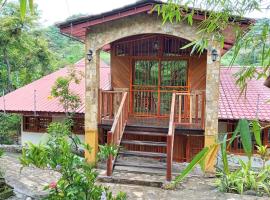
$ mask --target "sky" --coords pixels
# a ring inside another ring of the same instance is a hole
[[[42,12],[40,21],[43,26],[47,26],[55,24],[56,22],[60,22],[64,21],[68,17],[75,14],[96,14],[104,12],[130,4],[136,2],[136,0],[35,0],[35,2],[38,6],[38,9]],[[263,10],[263,12],[257,12],[251,13],[246,17],[257,18],[264,18],[262,17],[270,18],[270,10]],[[269,2],[270,0],[265,0],[265,2]]]

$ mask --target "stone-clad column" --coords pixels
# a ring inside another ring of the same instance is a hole
[[[205,116],[205,146],[210,146],[215,143],[216,143],[218,134],[218,118],[219,96],[219,91],[220,69],[220,50],[217,46],[212,45],[208,48],[207,55],[207,62],[206,83],[206,95]],[[216,160],[211,160],[206,166],[206,171],[211,172],[215,171],[214,166],[216,164]],[[212,60],[211,52],[214,47],[217,50],[218,54],[218,58],[214,63]]]
[[[92,149],[91,153],[86,153],[85,156],[89,162],[94,163],[96,162],[96,157],[98,150],[98,101],[99,79],[99,73],[100,59],[99,57],[100,51],[96,49],[95,45],[92,45],[88,42],[86,42],[86,51],[87,53],[90,48],[93,52],[93,59],[89,62],[86,58],[85,79],[85,89],[86,87],[85,96],[85,143],[90,145]]]

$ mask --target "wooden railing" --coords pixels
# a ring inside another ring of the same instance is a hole
[[[166,180],[171,182],[172,176],[173,151],[174,141],[174,136],[176,125],[184,125],[204,128],[204,121],[205,97],[203,91],[198,91],[191,93],[173,93],[172,98],[168,132],[167,139],[167,163]],[[188,143],[186,152],[187,158],[188,162],[190,158],[190,151]]]
[[[116,115],[116,111],[117,112],[121,102],[121,100],[123,97],[124,92],[122,91],[110,91],[100,90],[99,95],[99,117],[99,123],[100,123],[102,119],[110,120],[114,119],[114,116]]]
[[[171,181],[172,177],[172,170],[173,154],[174,136],[175,129],[174,124],[175,126],[174,122],[175,108],[176,94],[174,92],[172,96],[171,109],[169,125],[169,128],[167,138],[167,164],[166,179],[167,181]]]
[[[174,117],[176,125],[189,126],[193,127],[194,128],[200,128],[204,129],[205,115],[205,92],[203,91],[193,91],[195,92],[187,93],[176,93],[176,100],[175,102],[177,109],[176,109]]]
[[[123,96],[120,105],[116,114],[110,131],[108,131],[107,136],[107,143],[108,145],[112,145],[118,147],[120,144],[122,136],[124,132],[125,127],[127,122],[128,116],[128,93],[124,91]],[[107,161],[107,176],[111,176],[112,174],[115,157],[114,159],[112,155],[110,155]]]

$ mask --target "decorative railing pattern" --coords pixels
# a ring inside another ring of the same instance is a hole
[[[203,91],[194,91],[196,92],[186,93],[176,93],[176,99],[175,104],[176,108],[174,118],[176,125],[184,125],[191,126],[204,129],[205,113],[205,92]]]
[[[113,120],[120,105],[124,92],[122,91],[108,91],[100,90],[99,95],[99,106],[100,104],[99,111],[99,121],[100,123],[102,119]]]
[[[127,121],[128,117],[128,93],[124,91],[123,96],[120,105],[116,114],[110,131],[108,131],[107,136],[107,143],[108,145],[119,146],[122,138]],[[110,155],[107,161],[107,176],[111,176],[112,174],[115,157],[114,159],[112,155]]]

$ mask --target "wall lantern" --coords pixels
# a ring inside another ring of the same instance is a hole
[[[269,88],[270,88],[270,76],[268,76],[264,83],[264,87],[265,86]]]
[[[159,50],[159,42],[158,41],[154,41],[153,46],[153,47],[155,50]]]
[[[217,50],[216,49],[212,49],[211,53],[211,57],[213,62],[217,61],[219,55],[218,54]]]
[[[89,62],[93,59],[93,52],[90,48],[87,54],[87,58]]]

